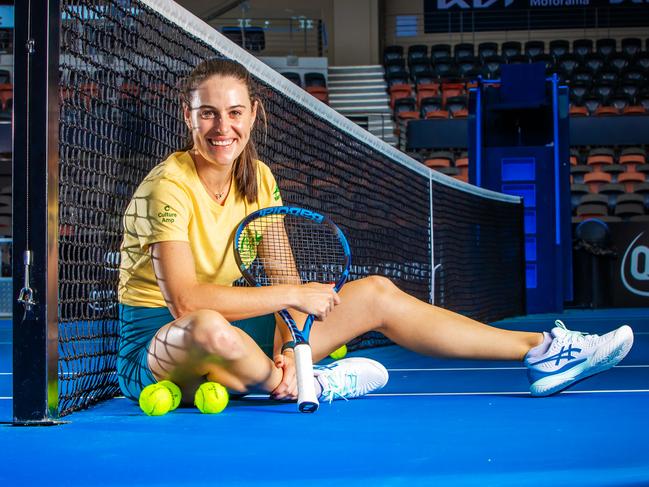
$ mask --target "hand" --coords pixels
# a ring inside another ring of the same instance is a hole
[[[341,303],[340,297],[333,288],[333,284],[307,283],[296,288],[297,292],[296,304],[292,307],[304,313],[312,314],[316,320],[323,321],[335,306]]]
[[[271,392],[271,398],[278,400],[297,400],[297,382],[295,362],[294,357],[294,353],[292,349],[287,349],[282,353],[275,355],[274,362],[276,367],[283,369],[283,375],[282,380],[278,386]]]

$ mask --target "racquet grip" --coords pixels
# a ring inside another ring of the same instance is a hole
[[[298,410],[305,413],[310,412],[314,412],[318,409],[319,405],[315,390],[313,366],[311,348],[308,343],[301,343],[296,345],[294,350],[295,356],[297,381],[298,387]]]

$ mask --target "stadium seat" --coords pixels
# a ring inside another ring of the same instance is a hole
[[[449,117],[448,111],[443,110],[442,100],[441,96],[432,96],[430,97],[422,98],[419,103],[420,107],[421,118],[442,118],[444,119]]]
[[[329,104],[329,97],[327,88],[323,86],[307,86],[305,89],[306,91],[317,99],[321,101],[326,104]]]
[[[469,162],[468,155],[466,152],[462,152],[459,157],[455,161],[455,165],[459,170],[460,174],[468,178],[468,174]]]
[[[569,115],[572,117],[587,116],[591,115],[590,114],[588,110],[585,106],[581,105],[573,105],[571,104],[569,108]]]
[[[421,84],[416,85],[417,99],[417,105],[421,107],[421,101],[425,98],[434,97],[439,96],[440,91],[439,89],[439,85],[435,83],[427,83]]]
[[[608,216],[608,199],[605,195],[587,194],[581,197],[579,204],[576,209],[576,214],[581,217],[589,217]]]
[[[301,77],[299,73],[295,72],[282,72],[281,74],[295,84],[301,87],[302,85]]]
[[[626,109],[630,107],[633,102],[633,98],[629,95],[622,91],[618,90],[609,96],[609,104],[616,109],[619,113],[624,113]]]
[[[591,94],[584,97],[583,103],[586,108],[591,116],[594,115],[601,106],[601,103],[598,97]]]
[[[570,162],[571,166],[581,165],[582,163],[582,157],[580,152],[579,149],[573,147],[573,148],[570,149]]]
[[[318,86],[319,87],[326,87],[327,86],[325,77],[323,73],[315,72],[304,73],[304,78],[305,86],[308,87]]]
[[[408,48],[408,66],[416,62],[425,61],[425,63],[429,63],[428,52],[428,46],[419,44],[417,45],[413,45]]]
[[[394,113],[396,119],[404,120],[419,119],[419,113],[416,108],[416,102],[414,98],[410,97],[406,98],[400,98],[395,100],[394,105]]]
[[[614,215],[626,218],[633,216],[645,214],[644,207],[644,199],[641,195],[633,194],[625,194],[618,197],[614,212]]]
[[[430,65],[427,58],[420,58],[414,62],[410,66],[410,76],[413,83],[417,80],[419,76],[426,75],[426,74],[430,75],[432,73]]]
[[[629,65],[630,58],[624,53],[615,53],[608,58],[607,65],[616,70],[620,75]]]
[[[610,82],[600,81],[594,85],[591,91],[594,95],[598,97],[602,105],[607,105],[610,103],[612,95],[615,93],[615,84]]]
[[[509,64],[527,64],[530,62],[530,58],[528,56],[521,54],[517,55],[514,55],[510,56],[507,60]]]
[[[465,118],[468,116],[467,101],[466,96],[451,96],[446,98],[445,105],[446,110],[450,113],[453,118]]]
[[[386,79],[389,87],[400,84],[410,84],[409,74],[404,70],[388,73],[386,75]]]
[[[10,71],[2,69],[0,69],[0,84],[11,84],[11,75]]]
[[[589,84],[582,81],[574,81],[570,86],[570,101],[575,105],[579,106],[583,106],[585,98],[590,95]]]
[[[640,38],[623,38],[621,41],[621,52],[625,54],[630,58],[632,58],[638,54],[642,51],[642,42]]]
[[[461,43],[455,45],[454,50],[454,55],[456,62],[458,62],[466,58],[474,59],[474,45],[471,43]]]
[[[579,66],[579,61],[577,57],[573,55],[568,53],[561,56],[557,58],[556,64],[558,71],[562,76],[566,80],[571,80],[574,72]]]
[[[410,83],[406,84],[396,84],[389,87],[390,101],[390,106],[393,110],[395,107],[395,102],[400,99],[405,98],[412,98],[412,89]]]
[[[573,41],[573,47],[572,51],[575,56],[581,60],[584,60],[586,56],[593,52],[593,39],[577,39]]]
[[[486,78],[493,79],[497,79],[500,74],[500,66],[505,63],[504,59],[498,55],[493,55],[484,59],[483,63],[484,67],[484,73]]]
[[[575,70],[572,76],[572,80],[571,88],[574,83],[580,83],[588,87],[592,86],[593,81],[593,77],[590,71],[582,67]]]
[[[442,58],[451,58],[451,46],[448,44],[436,44],[431,47],[430,55],[431,63],[435,66],[437,59]]]
[[[404,50],[402,46],[396,45],[385,46],[383,57],[383,62],[385,65],[389,61],[395,59],[403,59]]]
[[[440,57],[435,59],[434,68],[435,72],[439,79],[453,78],[457,75],[456,67],[453,60],[449,57]]]
[[[644,89],[637,95],[636,99],[636,103],[641,106],[645,109],[645,111],[649,112],[649,89]]]
[[[535,63],[540,62],[544,63],[545,69],[546,74],[550,74],[554,71],[555,63],[554,59],[551,55],[547,54],[538,54],[530,58],[530,61]]]
[[[646,150],[641,147],[625,147],[620,154],[619,160],[619,164],[624,165],[627,171],[635,171],[638,166],[648,163],[647,162]]]
[[[483,42],[478,45],[478,56],[482,62],[488,57],[495,55],[498,55],[498,44],[494,42]]]
[[[530,40],[524,43],[524,54],[530,58],[530,59],[534,57],[545,53],[545,42],[538,40]]]
[[[447,100],[452,97],[456,97],[460,96],[464,97],[464,83],[449,82],[447,83],[442,83],[441,88],[443,103],[444,107],[446,107]]]
[[[615,207],[617,200],[620,195],[625,194],[625,189],[624,185],[616,183],[605,183],[600,186],[598,193],[598,195],[604,195],[608,200],[608,205],[610,211]]]
[[[589,194],[589,190],[587,185],[580,183],[571,183],[570,189],[571,195],[571,205],[573,212],[580,203],[583,196]]]
[[[573,181],[576,183],[583,183],[584,179],[584,175],[592,171],[592,167],[585,165],[581,164],[571,165],[570,172],[573,177]]]
[[[437,82],[437,77],[435,73],[432,69],[428,69],[430,70],[425,70],[414,74],[415,81],[414,79],[416,85],[423,84],[431,84]]]
[[[605,59],[614,54],[617,48],[616,44],[616,40],[611,38],[604,38],[596,40],[596,52],[602,55]]]
[[[633,62],[633,66],[641,71],[646,73],[649,77],[649,52],[643,52],[636,56]]]
[[[644,183],[646,179],[645,174],[641,173],[633,171],[634,172],[625,172],[618,175],[618,182],[624,185],[626,193],[630,193],[634,192],[635,186],[638,184]]]
[[[565,40],[553,40],[549,42],[549,54],[553,56],[556,60],[561,57],[569,53],[570,51],[570,45],[569,41]]]
[[[594,78],[602,69],[605,65],[605,58],[599,53],[591,53],[584,57],[583,64],[584,68],[590,71]]]
[[[508,62],[511,57],[521,55],[522,53],[522,46],[520,42],[516,41],[507,41],[502,43],[501,48],[501,54]]]
[[[434,169],[443,168],[447,168],[451,167],[454,159],[453,153],[448,151],[437,151],[432,153],[424,160],[424,164],[428,167]]]
[[[598,193],[600,188],[603,184],[612,183],[612,177],[611,175],[601,171],[593,172],[584,174],[584,183],[588,186],[591,193]]]
[[[460,58],[457,62],[457,71],[459,76],[463,78],[468,78],[475,77],[474,73],[478,72],[480,64],[479,64],[477,59],[473,55]]]
[[[610,165],[614,164],[615,160],[615,156],[613,150],[609,148],[594,148],[589,151],[586,160],[586,165],[593,167],[593,172],[601,172],[604,165]]]

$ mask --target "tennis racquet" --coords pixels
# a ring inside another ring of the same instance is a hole
[[[351,254],[349,245],[343,233],[330,219],[314,211],[295,207],[279,206],[259,210],[249,215],[239,224],[234,236],[234,253],[242,275],[251,286],[265,286],[283,284],[302,284],[313,282],[333,284],[335,292],[341,288],[348,276],[351,263]],[[315,317],[309,314],[301,330],[287,309],[278,312],[291,332],[295,346],[295,357],[298,391],[298,409],[302,412],[315,412],[319,405],[315,391],[312,355],[308,337]]]

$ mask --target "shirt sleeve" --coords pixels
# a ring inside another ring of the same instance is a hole
[[[188,229],[189,225],[191,202],[189,195],[177,184],[171,180],[161,179],[144,185],[137,191],[131,203],[131,215],[132,228],[136,235],[142,250],[146,250],[151,244],[164,241],[189,241],[189,234]]]
[[[283,204],[279,187],[270,169],[266,164],[259,162],[259,170],[260,182],[258,190],[258,195],[259,207],[263,208],[275,206],[282,206]]]

